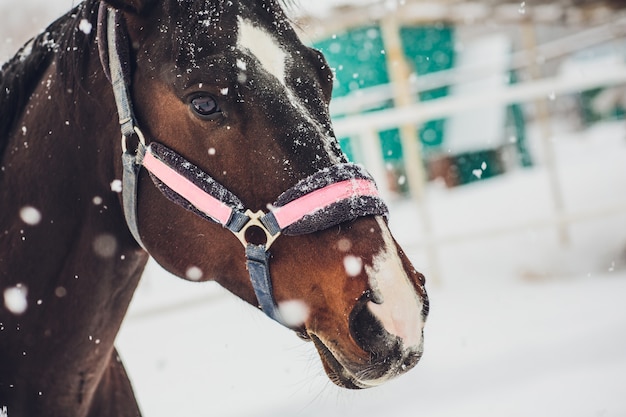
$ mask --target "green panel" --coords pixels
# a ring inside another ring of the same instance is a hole
[[[349,161],[354,162],[355,160],[354,156],[354,152],[350,138],[346,137],[337,139],[342,150],[346,155]]]
[[[387,74],[383,43],[379,26],[368,26],[333,36],[332,38],[315,43],[314,47],[323,52],[330,66],[336,73],[336,79],[333,92],[334,97],[344,96],[355,90],[388,83],[389,81]]]
[[[512,104],[507,107],[507,124],[506,128],[508,132],[512,132],[509,137],[515,137],[515,147],[517,151],[518,163],[525,168],[533,166],[533,162],[527,142],[525,120],[521,105],[519,104]]]
[[[504,173],[504,168],[499,154],[496,150],[488,149],[490,150],[477,151],[461,153],[453,157],[457,177],[459,185],[466,184],[493,177]],[[475,170],[481,170],[480,176],[475,175]]]
[[[430,26],[404,27],[400,31],[406,55],[413,63],[418,74],[424,74],[452,68],[454,63],[454,32],[451,26],[440,25]]]
[[[341,97],[359,89],[389,83],[383,42],[379,26],[367,26],[335,35],[331,38],[315,43],[314,47],[323,52],[330,66],[335,72],[335,81],[333,97]],[[452,28],[445,26],[401,27],[401,36],[408,61],[417,73],[421,74],[451,68],[454,62],[454,33]],[[426,122],[420,130],[420,139],[426,150],[438,148],[443,141],[444,135],[445,119]],[[398,129],[380,132],[383,154],[386,161],[398,161],[402,159],[402,150]],[[419,99],[423,101],[442,97],[448,95],[448,88],[445,87],[421,93]],[[351,157],[356,156],[349,139],[342,139],[340,143],[345,152]],[[388,103],[381,108],[390,108],[392,104]]]
[[[386,161],[394,161],[402,159],[402,148],[399,129],[393,129],[389,130],[381,131],[379,134],[381,141],[383,156]]]
[[[579,93],[579,100],[582,120],[585,125],[589,126],[599,121],[606,119],[623,119],[626,114],[626,109],[617,104],[607,113],[601,114],[594,110],[593,106],[593,102],[599,94],[603,92],[606,89],[599,87],[594,89],[583,91]]]
[[[418,76],[425,74],[452,68],[454,64],[454,32],[452,28],[444,25],[407,27],[401,29],[401,38],[403,42],[406,57]],[[439,148],[444,141],[445,129],[445,119],[437,119],[425,123],[420,130],[419,134],[425,153]],[[441,98],[448,95],[448,86],[421,92],[418,100],[425,101]]]
[[[507,106],[506,126],[505,127],[507,136],[514,138],[518,162],[523,167],[533,167],[533,162],[527,142],[525,118],[521,104],[516,103]],[[518,84],[518,75],[516,71],[513,70],[509,72],[509,84]]]

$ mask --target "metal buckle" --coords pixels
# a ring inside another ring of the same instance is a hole
[[[140,143],[145,146],[146,144],[145,137],[139,127],[135,126],[134,127],[134,131],[138,138]],[[121,144],[123,153],[127,153],[127,137],[126,135],[122,135]]]
[[[250,242],[246,238],[246,231],[250,228],[254,226],[258,227],[264,232],[266,236],[265,248],[267,251],[274,242],[281,234],[280,231],[273,236],[263,223],[259,220],[267,214],[262,211],[253,212],[248,209],[244,214],[249,217],[250,220],[245,224],[239,232],[233,232],[234,234],[241,243],[246,248]]]

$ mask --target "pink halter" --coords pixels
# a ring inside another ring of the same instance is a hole
[[[245,211],[243,203],[232,193],[203,171],[172,150],[161,144],[153,142],[147,148],[143,157],[142,164],[150,173],[154,182],[169,199],[203,217],[220,224],[238,234],[251,219],[257,219],[261,224],[253,224],[264,229],[268,238],[265,248],[269,247],[278,234],[295,235],[315,232],[364,215],[387,215],[387,208],[378,196],[378,191],[372,179],[360,166],[353,164],[340,164],[322,170],[301,181],[284,193],[271,206],[269,213]],[[249,242],[240,239],[245,246]]]

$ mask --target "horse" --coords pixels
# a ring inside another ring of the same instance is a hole
[[[346,159],[333,132],[328,108],[334,75],[320,52],[302,44],[280,0],[85,0],[23,46],[0,72],[0,298],[0,410],[8,416],[140,416],[129,378],[113,344],[149,255],[172,274],[187,280],[216,282],[302,338],[313,342],[330,381],[344,388],[359,389],[377,386],[415,367],[423,353],[423,330],[429,307],[424,276],[415,269],[389,231],[387,209],[367,171]]]

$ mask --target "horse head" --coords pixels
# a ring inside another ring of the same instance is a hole
[[[280,226],[272,232],[258,218],[274,211],[276,202],[288,202],[344,181],[369,183],[368,176],[347,162],[333,133],[328,107],[334,77],[322,54],[302,43],[276,0],[237,1],[209,0],[106,0],[119,13],[114,27],[124,27],[122,36],[114,34],[118,49],[128,49],[128,64],[121,70],[128,79],[130,101],[148,151],[140,156],[167,164],[167,169],[232,208],[232,212],[243,213],[244,230],[219,221],[190,202],[190,198],[152,171],[142,169],[137,173],[136,222],[138,240],[162,267],[180,277],[195,280],[213,280],[253,306],[263,305],[251,282],[251,264],[245,250],[253,245],[267,250],[261,263],[270,279],[270,296],[282,323],[296,331],[302,338],[314,341],[330,380],[346,388],[373,387],[415,366],[422,354],[423,328],[429,307],[422,274],[418,273],[390,234],[384,210],[372,192],[349,194],[347,200],[319,216],[309,216],[303,232]],[[122,164],[116,160],[117,173],[123,172]],[[211,194],[208,183],[218,184]]]

